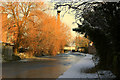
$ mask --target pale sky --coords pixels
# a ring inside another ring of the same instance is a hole
[[[61,11],[60,16],[62,17],[60,17],[62,22],[66,24],[71,28],[71,32],[74,38],[77,34],[78,35],[79,34],[74,31],[72,31],[72,29],[77,27],[77,24],[73,24],[74,20],[75,22],[74,15],[66,13],[65,12],[66,11]],[[48,4],[49,8],[53,10],[50,10],[51,14],[52,15],[57,17],[57,10],[54,10],[54,4],[50,1],[56,1],[58,0],[53,0],[1,0],[0,2],[11,1],[17,1],[24,2],[24,1],[28,2],[32,1],[30,2],[39,1],[37,2],[41,1],[46,2],[44,3]],[[63,0],[62,1],[77,1],[79,0]],[[65,13],[64,18],[63,16],[64,12]],[[60,1],[61,1],[62,0],[60,0],[57,1]]]
[[[74,31],[72,31],[73,28],[77,28],[77,24],[73,23],[75,24],[72,23],[75,22],[75,19],[73,14],[70,14],[64,12],[66,11],[61,11],[60,16],[62,22],[68,25],[71,29],[72,36],[75,37],[76,35],[80,35]],[[54,10],[54,4],[53,4],[50,2],[46,1],[47,4],[51,6],[48,7],[51,7],[51,11],[50,9],[51,15],[58,17],[57,16],[57,10]],[[63,14],[65,13],[65,15]],[[63,16],[64,15],[64,18]]]

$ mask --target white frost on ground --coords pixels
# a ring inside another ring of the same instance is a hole
[[[114,78],[115,76],[109,71],[98,71],[98,73],[104,73],[104,76],[103,74],[98,76],[97,72],[95,73],[86,73],[82,72],[83,70],[91,68],[95,66],[93,60],[92,59],[92,55],[88,54],[86,54],[86,56],[75,64],[65,72],[64,71],[63,75],[59,76],[58,80],[60,78],[100,78],[98,77],[103,78]],[[107,76],[105,75],[109,73],[111,75],[107,75]]]
[[[59,76],[59,78],[98,78],[97,74],[95,73],[96,74],[91,74],[81,73],[82,70],[87,69],[95,66],[94,65],[94,64],[92,60],[90,59],[92,59],[92,55],[87,54],[86,56],[77,63],[70,68],[65,72],[64,73],[63,75]]]

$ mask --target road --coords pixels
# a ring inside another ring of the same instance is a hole
[[[18,61],[10,62],[4,62],[2,65],[2,74],[3,78],[57,78],[61,75],[74,64],[81,60],[84,56],[80,55],[75,55],[74,53],[74,55],[70,53],[71,54],[61,54],[54,57],[47,56],[45,57],[40,57],[37,59],[30,59]]]

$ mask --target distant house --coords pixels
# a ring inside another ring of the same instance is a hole
[[[64,51],[75,51],[75,46],[65,46],[64,49]]]

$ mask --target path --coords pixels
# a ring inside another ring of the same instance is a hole
[[[102,70],[95,73],[87,73],[83,72],[84,70],[89,69],[95,66],[93,60],[92,59],[92,55],[88,54],[87,53],[86,57],[83,58],[70,68],[65,72],[64,73],[63,75],[59,76],[58,80],[61,78],[64,78],[62,79],[67,78],[79,78],[77,79],[81,78],[88,79],[94,79],[92,78],[96,79],[97,78],[99,80],[100,78],[100,80],[104,78],[105,79],[106,78],[110,78],[111,79],[116,77],[109,71],[102,71]]]

